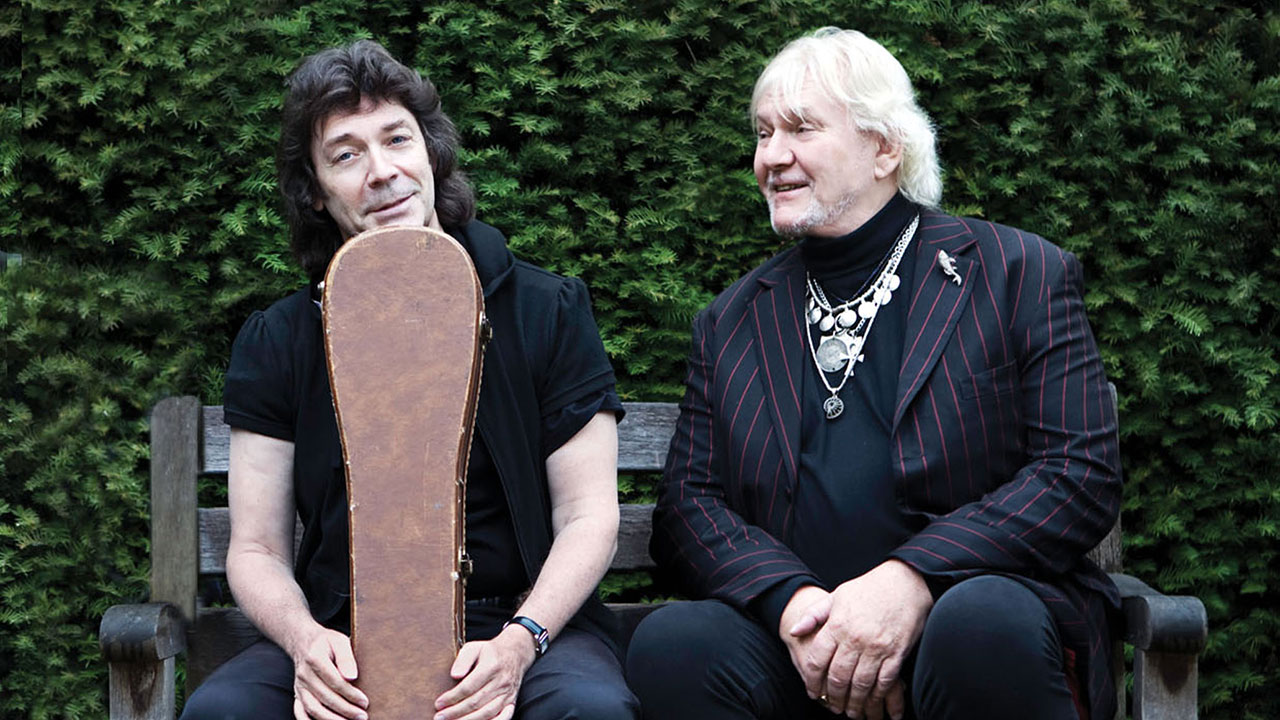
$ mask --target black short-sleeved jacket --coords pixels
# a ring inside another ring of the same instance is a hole
[[[592,316],[586,288],[580,280],[562,277],[512,257],[500,232],[482,222],[448,230],[470,253],[484,291],[485,310],[494,332],[485,354],[476,431],[489,451],[511,514],[522,562],[529,578],[536,578],[553,542],[545,460],[550,451],[544,423],[573,402],[604,391],[612,395],[614,377]],[[250,316],[235,341],[224,394],[225,421],[231,426],[294,442],[294,497],[304,530],[294,572],[317,622],[343,628],[347,619],[341,616],[349,591],[347,508],[341,448],[329,389],[319,308],[305,288]],[[571,623],[608,639],[613,622],[608,612],[593,595]]]

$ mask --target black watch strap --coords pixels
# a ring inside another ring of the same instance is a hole
[[[523,616],[516,616],[503,625],[503,629],[512,624],[516,624],[521,626],[528,630],[533,636],[535,646],[536,654],[540,656],[546,653],[549,643],[549,634],[548,630],[530,618]]]

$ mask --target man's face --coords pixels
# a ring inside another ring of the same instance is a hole
[[[373,103],[365,100],[355,112],[335,113],[323,119],[312,137],[311,156],[320,192],[315,204],[315,210],[327,210],[346,239],[371,228],[395,225],[441,228],[434,209],[434,180],[425,138],[414,116],[400,104],[393,102]]]
[[[822,95],[809,83],[800,94],[802,118],[787,110],[777,91],[767,95],[758,103],[756,120],[758,140],[754,160],[754,174],[769,207],[773,229],[784,236],[837,236],[852,232],[873,216],[896,192],[896,170],[900,160],[900,150],[884,141],[877,135],[856,129],[845,109]]]

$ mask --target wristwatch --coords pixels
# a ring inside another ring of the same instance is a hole
[[[503,625],[503,629],[510,625],[515,624],[522,626],[530,632],[533,636],[536,654],[540,656],[544,655],[548,649],[549,641],[549,634],[548,630],[530,618],[523,616],[515,616]]]

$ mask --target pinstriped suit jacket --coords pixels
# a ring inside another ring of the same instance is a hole
[[[1094,718],[1110,718],[1116,702],[1109,667],[1108,610],[1118,604],[1115,588],[1084,556],[1114,525],[1121,495],[1117,426],[1101,360],[1083,310],[1081,268],[1075,257],[1039,237],[1012,228],[925,211],[913,247],[917,257],[914,286],[893,301],[910,302],[893,418],[891,476],[898,499],[921,530],[890,555],[910,564],[935,583],[945,584],[981,574],[1002,573],[1027,584],[1045,601],[1057,623],[1079,693]],[[655,512],[652,552],[693,597],[715,597],[741,608],[772,586],[807,569],[786,545],[796,522],[792,502],[800,443],[801,412],[822,412],[800,406],[801,372],[812,372],[802,319],[805,273],[798,251],[791,247],[740,279],[695,318],[686,390]],[[936,261],[939,249],[955,257],[960,285],[941,272]]]

